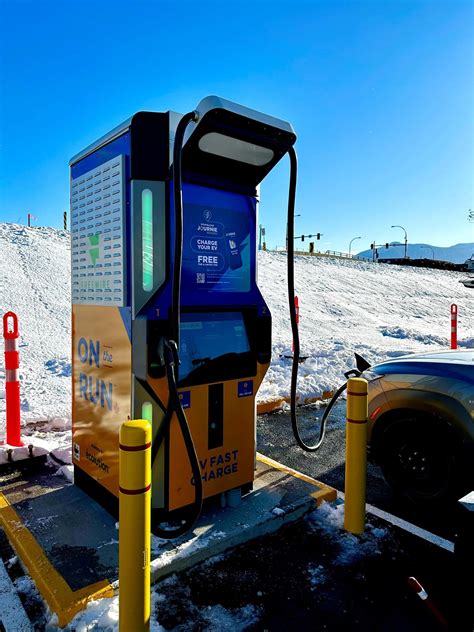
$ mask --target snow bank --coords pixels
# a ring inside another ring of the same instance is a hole
[[[48,228],[33,228],[12,224],[0,224],[0,315],[10,310],[19,315],[19,334],[22,423],[54,416],[69,417],[71,404],[70,378],[71,374],[70,345],[70,258],[69,232]],[[4,388],[3,361],[0,361],[0,391]],[[0,418],[4,418],[4,400],[0,392]]]
[[[450,306],[453,302],[458,304],[458,336],[461,346],[471,346],[474,310],[471,291],[460,284],[461,273],[320,257],[298,256],[295,264],[296,292],[299,297],[301,354],[308,359],[300,366],[298,390],[302,398],[309,398],[332,389],[343,381],[343,372],[354,365],[352,352],[356,351],[372,363],[403,354],[449,348],[450,332]],[[259,279],[263,294],[271,309],[273,320],[273,362],[258,396],[262,401],[288,394],[291,365],[291,361],[283,356],[291,354],[291,333],[289,328],[286,289],[286,253],[261,252],[259,256]]]
[[[353,366],[353,352],[357,351],[371,362],[402,354],[448,348],[450,331],[450,304],[458,303],[460,346],[472,346],[474,314],[472,291],[460,284],[461,273],[299,255],[296,259],[296,287],[300,302],[301,318],[300,329],[302,354],[308,358],[301,364],[298,388],[301,399],[316,397],[340,384],[345,370]],[[22,399],[22,422],[32,434],[51,433],[56,437],[55,447],[61,448],[68,433],[71,394],[70,315],[70,255],[69,232],[47,228],[33,228],[12,224],[0,224],[0,314],[13,309],[19,316]],[[257,399],[262,402],[288,395],[291,365],[291,341],[286,291],[286,253],[259,252],[259,283],[273,316],[273,357],[271,365]],[[4,419],[5,404],[2,367],[0,371],[0,419]]]

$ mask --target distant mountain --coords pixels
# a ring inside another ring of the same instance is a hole
[[[416,243],[417,244],[408,243],[407,252],[408,256],[412,259],[420,259],[425,258],[456,263],[463,263],[474,254],[474,243],[462,243],[454,245],[450,247],[442,247],[432,246],[428,244]],[[391,242],[388,249],[383,246],[378,248],[379,259],[400,258],[404,258],[404,243],[396,242]],[[366,258],[372,258],[373,253],[370,249],[358,253],[358,256]]]

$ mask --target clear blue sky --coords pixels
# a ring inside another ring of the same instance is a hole
[[[214,93],[292,122],[296,131],[300,165],[296,225],[296,233],[323,233],[319,249],[347,250],[351,237],[363,236],[353,244],[353,250],[364,250],[372,241],[403,240],[403,231],[389,227],[398,223],[407,229],[409,241],[445,246],[474,240],[474,224],[467,223],[468,209],[473,208],[474,141],[473,2],[392,0],[369,2],[262,0],[233,2],[144,0],[44,1],[0,0],[1,94],[0,221],[25,223],[28,211],[38,217],[36,224],[60,227],[69,198],[68,158],[138,110],[192,110],[202,97]],[[263,183],[260,221],[266,228],[268,245],[272,247],[285,241],[288,164],[286,160]]]

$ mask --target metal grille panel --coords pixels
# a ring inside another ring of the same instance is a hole
[[[72,303],[77,304],[85,304],[125,306],[125,250],[124,219],[125,205],[124,157],[120,155],[76,178],[71,180],[71,237]]]

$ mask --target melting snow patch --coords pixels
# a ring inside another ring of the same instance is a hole
[[[59,468],[55,474],[57,476],[62,476],[67,479],[70,483],[74,483],[74,469],[73,465],[64,465]]]
[[[118,630],[119,607],[119,602],[118,597],[106,598],[89,602],[86,609],[77,614],[70,624],[64,629],[70,632],[89,632],[95,630],[99,630],[102,632],[114,632]]]
[[[386,529],[382,529],[367,523],[365,532],[357,536],[344,531],[344,503],[334,505],[324,502],[317,510],[308,515],[309,528],[313,531],[321,531],[334,542],[334,553],[333,564],[343,566],[348,565],[361,558],[380,554],[379,541],[387,537],[390,532]]]
[[[261,610],[253,605],[248,605],[240,608],[228,610],[220,605],[210,606],[206,609],[199,612],[208,625],[207,632],[222,632],[222,630],[231,630],[235,632],[246,630],[249,626],[258,622]]]
[[[71,454],[71,447],[69,444],[66,448],[61,447],[51,451],[51,455],[57,460],[61,462],[66,465],[70,465],[72,461]]]
[[[316,586],[324,584],[327,580],[327,575],[325,569],[321,564],[317,566],[310,564],[307,570],[310,580],[311,586],[312,586],[311,590],[315,590]]]
[[[165,567],[173,560],[185,558],[190,556],[195,552],[203,548],[207,547],[210,541],[218,539],[222,539],[226,537],[226,533],[222,531],[215,531],[215,532],[200,534],[180,544],[171,550],[163,551],[161,547],[164,544],[168,544],[168,540],[162,539],[152,535],[152,542],[151,547],[153,555],[159,555],[151,563],[152,570]]]
[[[27,595],[32,595],[35,591],[35,587],[32,579],[28,576],[22,576],[14,580],[14,584],[17,591],[22,594]]]
[[[15,579],[13,583],[16,590],[19,594],[23,595],[23,600],[26,606],[27,605],[31,604],[35,606],[41,599],[40,595],[33,581],[30,577],[25,575]]]
[[[317,525],[317,527],[326,533],[333,534],[337,531],[343,529],[344,517],[344,503],[334,504],[323,502],[318,509],[312,512],[308,515],[308,519],[311,525]]]

